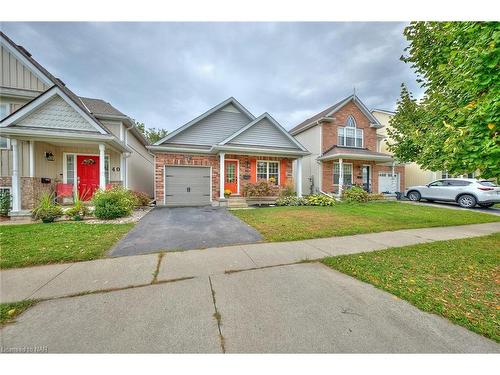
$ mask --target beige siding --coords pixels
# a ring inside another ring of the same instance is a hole
[[[21,177],[29,176],[29,146],[28,142],[22,141],[18,141],[19,153],[19,162],[20,168],[19,172]],[[0,177],[5,177],[12,176],[12,150],[1,149],[0,152]]]
[[[18,60],[3,46],[0,47],[0,69],[1,73],[0,78],[0,86],[12,88],[39,91],[44,91],[50,88],[46,85],[24,65]]]
[[[310,179],[312,178],[313,186],[312,188],[314,193],[318,192],[320,188],[320,166],[316,159],[321,155],[321,126],[315,126],[303,132],[294,137],[312,154],[302,157],[302,190],[304,194],[311,194],[311,184]],[[294,161],[294,174],[296,164]]]
[[[120,129],[122,125],[122,122],[120,121],[101,120],[101,121],[106,127],[114,135],[119,139],[121,139],[120,136]]]
[[[128,184],[128,188],[132,190],[145,192],[151,196],[153,196],[153,156],[149,154],[147,150],[141,142],[130,132],[128,132],[127,143],[129,147],[133,150],[132,155],[128,158],[127,162]]]

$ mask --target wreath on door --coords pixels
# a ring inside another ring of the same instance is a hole
[[[95,164],[95,160],[91,158],[87,158],[89,159],[85,159],[82,161],[82,165],[91,165]]]

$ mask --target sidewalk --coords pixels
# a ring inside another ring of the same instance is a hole
[[[175,280],[229,273],[239,271],[295,263],[332,256],[379,250],[387,248],[436,241],[481,236],[500,231],[500,222],[483,224],[404,230],[350,236],[326,238],[290,242],[251,244],[207,249],[102,259],[93,261],[51,265],[0,271],[0,299],[1,303],[18,301],[26,299],[47,299],[79,295],[94,292],[114,290],[167,282]]]

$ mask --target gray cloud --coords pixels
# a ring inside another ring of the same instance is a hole
[[[2,23],[2,29],[16,42],[26,47],[40,63],[61,79],[78,95],[105,99],[125,113],[151,127],[160,127],[172,130],[230,96],[234,96],[257,116],[266,110],[288,129],[353,92],[354,87],[362,100],[371,108],[394,109],[401,83],[406,83],[417,95],[422,91],[415,85],[415,75],[409,67],[399,60],[406,45],[402,32],[406,24],[400,23],[350,23]]]

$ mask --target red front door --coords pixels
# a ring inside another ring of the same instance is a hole
[[[233,194],[237,194],[238,192],[238,173],[237,168],[238,162],[236,161],[225,161],[225,177],[224,190],[230,190]]]
[[[95,190],[99,188],[99,156],[93,156],[77,155],[77,169],[78,187],[78,191],[80,199],[85,200],[89,200],[92,196],[94,194]]]

